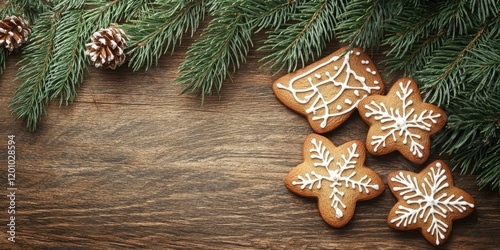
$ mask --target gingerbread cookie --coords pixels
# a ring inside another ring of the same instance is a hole
[[[351,51],[347,52],[348,47],[343,47],[327,57],[304,68],[284,76],[275,81],[273,85],[273,90],[278,99],[286,106],[295,111],[307,117],[309,123],[312,129],[318,133],[325,133],[331,131],[347,120],[356,108],[360,100],[371,94],[380,93],[384,93],[384,86],[381,77],[371,59],[360,48],[356,48]]]
[[[429,165],[419,173],[415,173],[407,171],[394,171],[388,175],[388,184],[391,191],[396,197],[398,201],[390,211],[387,222],[390,227],[399,230],[410,230],[419,229],[425,238],[432,244],[436,246],[444,243],[450,234],[452,229],[452,221],[458,219],[468,216],[473,210],[475,206],[474,199],[466,192],[454,186],[451,173],[449,169],[443,161],[435,161]]]
[[[285,185],[289,190],[298,195],[308,197],[314,197],[318,199],[319,211],[324,220],[333,227],[341,227],[347,224],[353,217],[357,200],[368,200],[374,198],[382,193],[385,188],[383,181],[374,171],[363,165],[364,163],[366,154],[364,145],[362,141],[351,141],[337,147],[326,138],[315,134],[310,134],[305,140],[303,148],[303,154],[304,162],[297,166],[289,173],[285,179]]]
[[[430,136],[438,132],[446,123],[447,117],[444,111],[434,105],[422,102],[421,96],[416,82],[410,78],[401,78],[395,83],[386,96],[378,95],[369,96],[361,101],[358,106],[358,109],[362,119],[370,125],[367,137],[367,151],[374,155],[383,155],[397,150],[407,159],[415,163],[421,164],[426,161],[430,153]]]

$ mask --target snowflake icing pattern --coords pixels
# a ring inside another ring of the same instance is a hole
[[[396,217],[389,221],[399,228],[402,224],[405,227],[413,224],[422,219],[425,224],[430,220],[430,225],[424,230],[435,238],[435,244],[439,245],[446,237],[448,226],[444,221],[447,217],[448,213],[453,213],[456,211],[462,213],[470,208],[474,208],[474,204],[466,201],[463,196],[456,197],[456,195],[445,192],[440,192],[450,187],[445,170],[440,162],[436,162],[430,169],[422,183],[419,183],[416,177],[409,174],[405,176],[403,171],[390,179],[393,182],[399,184],[391,189],[396,192],[403,198],[405,205],[399,205],[395,211]],[[413,204],[417,204],[419,207],[415,209]]]
[[[417,129],[425,131],[430,131],[432,124],[436,124],[437,122],[436,118],[442,117],[440,113],[436,114],[431,110],[423,109],[420,114],[415,114],[415,108],[410,108],[414,102],[408,99],[414,90],[410,88],[411,81],[409,80],[405,86],[403,82],[399,82],[399,87],[401,91],[397,90],[396,94],[402,104],[403,107],[394,109],[393,107],[387,108],[383,102],[377,103],[375,101],[371,101],[369,106],[368,104],[363,107],[370,111],[365,114],[366,117],[374,116],[374,119],[388,125],[380,127],[382,131],[386,131],[386,133],[382,135],[373,135],[371,145],[375,146],[373,151],[377,152],[379,146],[386,147],[386,140],[391,137],[394,141],[398,141],[397,137],[402,137],[405,145],[410,141],[410,145],[409,148],[412,154],[422,158],[424,146],[419,142],[422,138],[420,134],[410,132],[411,129]]]
[[[350,51],[344,55],[341,67],[331,65],[343,57],[334,56],[326,62],[317,66],[302,74],[291,79],[287,86],[280,83],[276,86],[281,89],[285,89],[291,92],[296,102],[303,104],[310,103],[309,107],[304,111],[308,114],[313,114],[312,121],[321,120],[320,127],[325,128],[329,118],[341,116],[349,113],[353,111],[361,100],[375,91],[380,91],[382,86],[378,80],[373,81],[374,86],[369,86],[365,78],[360,72],[356,72],[351,68],[350,61],[351,55],[360,56],[361,52]],[[326,97],[318,88],[326,84],[330,88],[337,89],[337,94],[332,97]],[[296,88],[295,84],[300,82],[305,76],[310,86]],[[323,67],[331,67],[332,73],[328,70],[324,72],[324,76],[314,72]],[[345,97],[347,91],[353,91],[355,99],[355,101]],[[369,67],[366,67],[367,74],[375,75],[378,73]],[[338,78],[344,71],[347,75],[343,81],[339,81]],[[369,60],[361,60],[361,64],[365,65],[369,64]],[[322,115],[317,114],[317,110],[323,110]],[[308,76],[313,74],[313,77]]]
[[[309,151],[311,153],[310,157],[314,160],[314,167],[320,167],[326,169],[328,176],[326,176],[319,174],[314,171],[298,176],[299,181],[293,181],[292,185],[300,185],[301,190],[307,187],[312,190],[315,184],[317,189],[322,188],[322,181],[324,180],[332,183],[328,186],[332,189],[332,194],[328,197],[332,200],[331,205],[334,210],[337,218],[342,218],[343,214],[342,209],[344,209],[348,206],[343,202],[344,192],[341,191],[341,187],[345,186],[347,188],[357,189],[360,193],[364,192],[368,194],[370,189],[379,190],[379,185],[371,183],[372,179],[365,175],[361,178],[358,177],[356,171],[352,171],[350,174],[346,175],[346,170],[353,169],[356,167],[357,163],[356,158],[360,157],[357,151],[358,145],[354,143],[347,149],[348,153],[346,157],[345,153],[341,155],[342,160],[336,160],[334,165],[332,163],[335,159],[323,144],[324,143],[313,138],[311,142],[313,146]]]

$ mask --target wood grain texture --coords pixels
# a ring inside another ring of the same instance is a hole
[[[50,103],[47,114],[35,133],[27,132],[22,121],[14,121],[7,105],[17,84],[14,80],[19,55],[10,56],[5,74],[0,77],[0,152],[1,166],[0,193],[7,194],[6,173],[7,135],[16,134],[17,156],[16,243],[7,242],[7,201],[5,194],[0,200],[0,248],[12,249],[49,248],[73,249],[134,248],[226,249],[231,248],[270,249],[342,249],[350,248],[401,249],[424,249],[432,247],[417,231],[403,232],[390,229],[386,224],[387,215],[396,200],[388,189],[375,199],[359,203],[353,219],[343,228],[335,229],[325,223],[319,215],[316,201],[294,195],[285,188],[283,181],[288,172],[302,161],[301,152],[304,138],[312,132],[305,118],[286,108],[273,96],[271,84],[284,73],[274,75],[260,68],[258,60],[266,53],[252,49],[248,60],[229,82],[225,83],[220,97],[209,97],[203,107],[198,96],[177,95],[183,87],[174,86],[177,67],[183,59],[191,39],[187,39],[173,54],[162,57],[158,66],[147,71],[133,72],[125,66],[115,71],[90,69],[74,103],[68,107]],[[455,222],[452,234],[443,249],[488,249],[499,245],[500,200],[498,193],[478,190],[474,175],[461,176],[454,171],[455,185],[469,192],[477,201],[477,208],[471,216]],[[423,166],[411,164],[396,152],[382,157],[367,156],[365,164],[379,174],[385,182],[389,172],[400,169],[419,171]],[[356,112],[340,127],[325,135],[337,145],[355,139],[365,141],[368,128]],[[340,44],[333,42],[324,51],[325,56],[338,49]],[[395,76],[385,79],[386,87],[395,80]],[[373,59],[379,65],[382,57],[376,54]],[[262,37],[255,37],[257,45]],[[381,65],[378,70],[385,73]]]

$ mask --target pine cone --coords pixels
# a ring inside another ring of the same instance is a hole
[[[125,60],[125,55],[123,49],[126,44],[126,38],[125,33],[122,29],[110,27],[106,29],[101,29],[93,34],[91,38],[92,42],[85,45],[87,46],[86,54],[90,56],[92,62],[96,68],[101,68],[101,67],[114,69],[122,65]]]
[[[13,49],[19,47],[27,41],[30,33],[28,21],[20,17],[16,16],[6,16],[0,23],[0,46],[5,46],[9,51],[13,51]]]

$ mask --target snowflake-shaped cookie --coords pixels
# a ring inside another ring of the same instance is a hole
[[[320,214],[327,223],[334,227],[341,227],[347,224],[354,215],[355,208],[357,200],[366,200],[371,199],[379,195],[383,192],[385,187],[383,181],[374,171],[363,165],[365,160],[366,155],[364,145],[362,141],[351,141],[337,147],[326,138],[317,134],[312,134],[306,137],[303,149],[304,162],[293,169],[288,175],[285,180],[286,187],[293,192],[301,196],[317,198]]]
[[[370,125],[367,138],[367,149],[371,154],[378,155],[383,155],[398,150],[404,157],[413,162],[421,164],[427,160],[430,152],[430,136],[438,132],[446,123],[447,117],[444,111],[434,105],[422,102],[421,96],[417,85],[413,79],[409,78],[401,78],[395,83],[386,96],[378,95],[369,96],[361,101],[358,106],[361,117]]]
[[[394,171],[388,175],[388,184],[393,194],[397,197],[398,201],[393,207],[389,214],[387,222],[390,227],[399,230],[408,230],[421,229],[421,232],[428,241],[434,245],[442,245],[450,234],[452,229],[452,220],[459,219],[465,217],[471,213],[475,207],[473,198],[466,192],[454,186],[450,170],[443,161],[435,161],[429,165],[419,173],[415,173],[407,171]]]
[[[291,73],[284,76],[275,81],[273,85],[273,90],[278,99],[286,106],[308,118],[308,122],[313,130],[318,133],[325,133],[334,129],[343,123],[354,111],[362,99],[372,94],[380,93],[384,93],[384,86],[380,75],[368,55],[363,52],[360,48],[355,48],[351,51],[347,51],[348,47],[343,47],[325,58],[314,63],[304,68]]]

